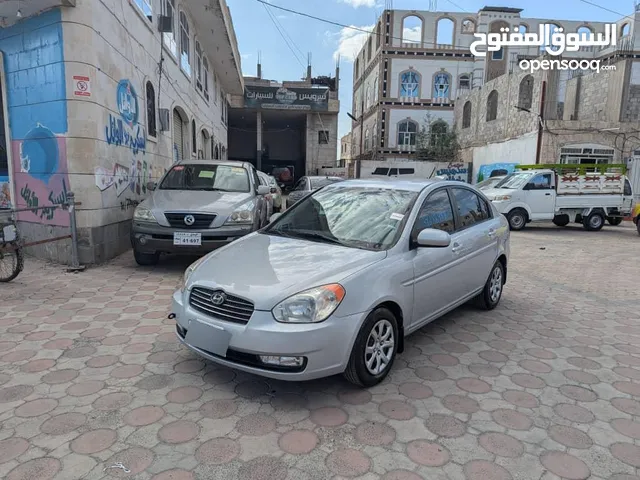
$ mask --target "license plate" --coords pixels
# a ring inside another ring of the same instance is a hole
[[[185,340],[189,345],[222,357],[226,357],[229,343],[232,335],[221,327],[216,326],[197,321],[193,319],[189,324]]]
[[[176,245],[197,246],[201,246],[201,233],[185,232],[175,232],[173,236],[173,244]]]

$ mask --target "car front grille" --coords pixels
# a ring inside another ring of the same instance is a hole
[[[225,293],[225,299],[223,303],[217,306],[213,303],[211,298],[213,294],[222,291],[201,287],[193,287],[190,294],[189,301],[190,306],[196,310],[204,314],[222,320],[242,324],[246,324],[252,315],[254,310],[254,303],[236,296]]]
[[[216,217],[216,215],[212,214],[188,213],[171,213],[165,212],[165,216],[171,227],[185,229],[204,229],[209,228],[211,224]],[[194,223],[188,226],[185,222],[185,217],[192,216],[194,219]]]

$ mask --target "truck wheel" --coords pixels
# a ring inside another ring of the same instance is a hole
[[[134,258],[138,265],[143,266],[149,266],[156,265],[159,260],[159,253],[155,252],[156,253],[149,254],[141,253],[134,249]]]
[[[607,217],[607,220],[609,224],[613,226],[617,226],[621,224],[623,220],[623,218],[621,217]]]
[[[586,230],[591,231],[598,231],[602,229],[604,225],[605,221],[605,216],[600,212],[594,212],[589,215],[583,220],[583,226]]]
[[[510,229],[514,231],[518,231],[522,230],[525,226],[527,221],[527,215],[526,211],[520,208],[517,208],[508,213],[507,218],[509,223]]]
[[[567,226],[570,222],[569,216],[567,215],[559,215],[554,217],[552,221],[555,225],[559,227],[563,227]]]

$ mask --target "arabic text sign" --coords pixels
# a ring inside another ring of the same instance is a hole
[[[509,28],[501,29],[501,33],[473,33],[477,40],[470,45],[470,50],[473,55],[485,58],[487,51],[478,51],[478,46],[486,46],[489,52],[499,51],[502,47],[511,46],[518,47],[535,46],[544,47],[545,51],[551,55],[556,56],[561,55],[564,51],[573,52],[579,51],[580,47],[595,46],[617,46],[617,24],[605,24],[605,33],[571,33],[565,34],[563,28],[559,28],[549,24],[540,24],[538,33],[520,32],[518,27],[515,27],[512,32]]]
[[[291,88],[277,87],[245,86],[245,107],[250,108],[296,110],[323,111],[328,111],[329,89],[325,88]]]

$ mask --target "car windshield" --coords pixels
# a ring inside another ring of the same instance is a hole
[[[314,190],[318,189],[327,185],[328,185],[341,181],[340,179],[328,178],[311,178],[311,189]]]
[[[250,184],[247,172],[243,167],[237,167],[225,165],[191,164],[175,165],[168,173],[162,182],[159,188],[161,190],[195,190],[216,191],[239,192],[250,192]]]
[[[523,172],[519,172],[517,173],[513,173],[507,176],[495,186],[495,188],[518,189],[525,185],[531,177],[532,175],[531,173]]]
[[[397,241],[402,231],[405,221],[419,193],[409,191],[351,186],[349,187],[329,187],[303,199],[291,210],[274,221],[263,233],[284,236],[371,250],[385,250],[392,247]]]

